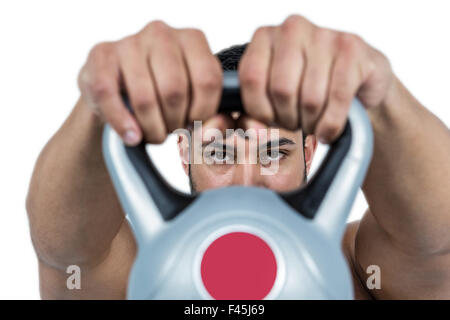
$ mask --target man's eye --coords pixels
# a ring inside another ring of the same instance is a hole
[[[213,151],[212,153],[211,151],[211,156],[215,162],[219,163],[228,161],[230,158],[228,154],[226,152],[222,151]]]
[[[270,150],[266,152],[261,154],[260,159],[261,163],[266,164],[270,162],[277,161],[281,160],[285,154],[284,152],[277,150]]]

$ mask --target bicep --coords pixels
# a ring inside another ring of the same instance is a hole
[[[405,249],[380,227],[372,213],[368,210],[362,219],[355,237],[354,258],[355,270],[364,282],[370,275],[365,272],[370,265],[379,266],[381,283],[381,289],[367,289],[371,296],[378,299],[450,299],[450,253],[430,254],[418,254]]]
[[[39,261],[39,271],[40,291],[42,299],[125,299],[129,272],[130,272],[136,253],[136,246],[134,238],[128,223],[124,220],[120,230],[112,242],[110,250],[107,256],[98,264],[94,266],[79,266],[79,272],[72,270],[68,273],[66,272],[67,268],[58,268],[50,266],[44,262]],[[73,287],[77,280],[79,274],[80,288],[69,289],[67,283]]]

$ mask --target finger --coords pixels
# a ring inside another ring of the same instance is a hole
[[[149,61],[151,72],[162,108],[163,114],[168,132],[171,132],[178,128],[184,127],[189,98],[189,81],[187,71],[183,59],[181,49],[174,34],[174,30],[169,27],[159,26],[152,40],[156,40],[149,54]]]
[[[309,34],[310,24],[300,17],[289,18],[277,29],[274,45],[273,59],[270,68],[269,93],[275,110],[276,118],[276,122],[287,129],[294,130],[298,128],[298,101],[302,75],[304,70],[305,60],[304,53],[305,49],[304,46]]]
[[[313,134],[316,123],[325,107],[328,91],[329,84],[331,80],[331,73],[335,54],[334,43],[334,36],[331,30],[321,29],[317,29],[314,33],[313,37],[306,54],[307,62],[303,77],[302,86],[300,92],[300,118],[301,126],[305,134]]]
[[[241,128],[245,130],[252,129],[258,132],[260,131],[258,130],[265,130],[269,129],[267,125],[259,121],[245,115],[241,115],[236,121],[236,125],[235,125],[237,128]]]
[[[190,103],[190,108],[188,112],[188,121],[199,120],[207,120],[217,112],[221,95],[222,83],[222,68],[218,59],[212,54],[205,36],[200,30],[194,29],[183,29],[178,34],[190,81],[191,90]]]
[[[335,140],[342,132],[344,128],[351,103],[357,92],[362,80],[360,62],[358,61],[361,56],[358,51],[358,45],[355,45],[349,37],[345,36],[340,41],[344,43],[340,45],[340,50],[333,67],[327,102],[325,109],[316,127],[315,133],[322,143],[329,143]]]
[[[201,126],[194,126],[193,130],[194,134],[194,140],[196,140],[195,138],[200,136],[202,141],[207,142],[207,141],[212,142],[212,137],[217,137],[217,132],[221,133],[220,141],[215,142],[222,142],[227,139],[227,134],[230,129],[234,128],[234,121],[229,115],[223,114],[216,114],[211,117],[204,122],[203,122]]]
[[[217,114],[207,120],[203,123],[203,129],[209,129],[211,128],[220,130],[222,133],[226,133],[226,130],[234,128],[234,121],[229,115],[225,114]]]
[[[106,122],[110,124],[111,126],[123,140],[127,145],[136,145],[142,138],[142,133],[136,120],[126,108],[121,97],[119,84],[120,78],[119,62],[111,44],[107,43],[96,46],[91,52],[86,67],[80,77],[80,88],[88,103],[91,107],[99,112]]]
[[[136,37],[131,37],[121,41],[119,48],[120,65],[123,78],[130,104],[143,131],[145,142],[154,143],[161,143],[165,140],[167,133],[159,103],[157,99],[153,82],[151,78],[147,61],[145,50]]]
[[[266,26],[256,30],[241,59],[239,65],[238,70],[241,89],[241,97],[247,114],[252,117],[265,123],[271,123],[275,120],[275,115],[269,98],[267,89],[268,85],[270,60],[272,55],[272,39],[274,27]]]

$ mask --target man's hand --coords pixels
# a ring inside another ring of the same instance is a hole
[[[222,88],[222,69],[218,60],[211,52],[204,34],[196,29],[175,29],[160,21],[150,22],[142,31],[116,42],[101,43],[93,48],[79,76],[79,86],[85,103],[105,121],[109,123],[128,145],[134,145],[140,142],[143,136],[148,143],[163,143],[167,134],[193,120],[206,120],[216,113]],[[121,93],[124,88],[128,94],[135,117],[127,110],[122,100]]]
[[[356,35],[318,27],[301,16],[291,15],[279,26],[267,26],[258,28],[243,56],[239,68],[242,97],[247,112],[254,118],[267,123],[275,122],[291,130],[301,127],[308,134],[314,134],[323,142],[327,143],[336,139],[343,130],[352,99],[357,96],[366,108],[372,108],[382,104],[392,86],[393,75],[388,61],[383,54],[371,47]]]

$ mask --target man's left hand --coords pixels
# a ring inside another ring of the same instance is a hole
[[[336,139],[344,128],[351,103],[354,97],[358,97],[365,108],[372,108],[382,105],[391,90],[394,77],[388,60],[382,53],[370,46],[357,35],[318,27],[303,17],[291,14],[280,26],[265,26],[257,29],[243,56],[239,66],[239,74],[242,98],[247,112],[250,116],[267,124],[274,123],[291,130],[302,128],[306,134],[315,134],[322,143],[329,143]]]

